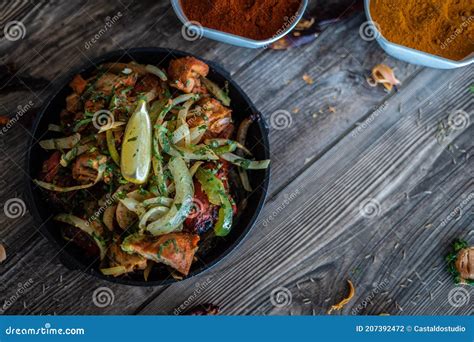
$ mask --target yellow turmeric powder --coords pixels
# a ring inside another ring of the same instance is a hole
[[[371,16],[385,38],[391,42],[440,56],[454,60],[460,60],[474,52],[474,2],[469,0],[371,0],[370,7]]]

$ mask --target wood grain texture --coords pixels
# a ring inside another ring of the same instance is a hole
[[[324,314],[332,304],[343,298],[347,290],[346,279],[351,279],[357,287],[357,297],[344,309],[342,313],[375,314],[386,312],[394,314],[471,314],[472,306],[466,305],[456,308],[448,304],[448,293],[454,286],[444,267],[443,259],[449,244],[456,237],[472,238],[472,199],[463,205],[465,214],[441,227],[441,222],[473,192],[473,162],[466,155],[472,154],[472,125],[453,132],[440,143],[435,138],[439,121],[445,121],[452,110],[461,109],[472,113],[474,102],[467,89],[473,75],[472,70],[452,72],[424,70],[405,89],[388,100],[382,112],[362,131],[345,137],[267,204],[252,234],[232,257],[204,276],[213,279],[207,287],[197,295],[193,280],[171,286],[144,309],[145,314],[171,313],[192,295],[195,303],[210,302],[222,306],[224,314]],[[294,298],[291,304],[282,308],[275,307],[270,300],[271,293],[280,286],[287,288]],[[453,157],[446,147],[450,143],[460,147],[454,152],[457,163],[453,164]],[[374,207],[365,206],[367,218],[362,215],[360,206],[370,198]],[[357,307],[369,299],[372,303],[361,309]],[[400,101],[407,104],[402,112],[398,111]],[[372,296],[377,285],[382,288],[377,295]],[[419,119],[418,108],[423,108],[424,114]]]
[[[472,160],[461,155],[455,165],[445,143],[451,140],[472,155],[472,125],[461,132],[456,131],[441,145],[433,142],[434,126],[454,109],[472,110],[472,99],[467,90],[473,71],[470,67],[456,73],[427,70],[389,58],[374,42],[363,41],[357,32],[365,17],[358,15],[326,30],[315,43],[291,51],[252,50],[234,47],[205,39],[190,42],[183,39],[180,25],[167,1],[123,1],[119,2],[91,1],[64,2],[20,1],[1,3],[0,30],[8,20],[21,20],[27,29],[25,39],[14,42],[0,39],[0,113],[14,117],[19,107],[33,101],[33,106],[0,140],[1,205],[11,198],[23,198],[25,154],[32,118],[66,71],[108,51],[139,46],[160,46],[187,51],[222,64],[243,88],[270,123],[277,110],[290,112],[291,125],[283,130],[270,127],[273,170],[269,201],[254,230],[242,246],[217,267],[203,275],[166,288],[138,288],[108,283],[65,268],[56,257],[56,253],[38,231],[28,213],[16,220],[0,215],[0,240],[7,248],[8,260],[0,266],[3,299],[12,302],[5,312],[9,314],[90,314],[172,313],[182,304],[187,307],[207,301],[222,305],[226,314],[322,314],[346,292],[345,278],[351,278],[357,286],[357,298],[342,313],[376,314],[385,311],[396,314],[400,306],[407,314],[468,313],[469,307],[451,308],[445,297],[452,286],[442,266],[442,256],[453,236],[468,236],[472,226],[472,215],[466,214],[441,229],[423,230],[418,228],[443,219],[472,191]],[[386,94],[382,89],[367,86],[365,79],[374,65],[381,62],[391,65],[403,83],[399,93]],[[293,296],[292,305],[277,309],[269,301],[270,292],[279,285],[289,288]],[[358,216],[360,201],[375,197],[382,205],[378,216],[369,220]],[[91,301],[94,290],[105,285],[114,292],[114,303],[101,309]],[[122,13],[119,20],[88,49],[85,45],[104,27],[105,19]],[[32,278],[33,284],[20,299],[11,301],[19,286]],[[414,273],[428,272],[427,287],[416,280]],[[384,278],[389,280],[377,297],[371,295]],[[309,86],[301,77],[306,74],[316,81]],[[372,302],[361,310],[358,306],[368,299]],[[424,296],[430,291],[428,302]]]

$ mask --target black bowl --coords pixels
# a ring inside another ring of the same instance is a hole
[[[162,48],[135,48],[124,51],[115,51],[94,59],[81,68],[73,71],[59,84],[59,88],[45,104],[39,114],[33,127],[33,137],[30,142],[27,158],[27,168],[30,178],[28,182],[28,196],[31,202],[29,207],[34,217],[41,226],[41,232],[59,249],[59,257],[63,264],[70,269],[81,270],[99,278],[118,283],[137,286],[152,286],[169,284],[178,281],[171,277],[168,269],[164,266],[155,267],[149,276],[148,281],[144,281],[143,276],[140,272],[116,278],[102,275],[98,269],[97,264],[92,264],[84,257],[84,253],[72,244],[65,241],[61,235],[59,225],[50,219],[51,215],[57,211],[45,198],[44,193],[30,180],[37,178],[47,154],[35,141],[48,138],[52,133],[46,131],[49,123],[57,123],[59,119],[59,113],[65,106],[65,97],[72,92],[68,84],[76,74],[87,75],[92,73],[98,65],[108,62],[128,62],[133,60],[139,63],[167,66],[171,59],[192,55],[184,52]],[[270,176],[270,169],[249,172],[250,181],[254,191],[246,196],[247,205],[239,214],[229,235],[224,238],[214,237],[204,252],[198,255],[200,260],[194,263],[189,274],[186,279],[198,274],[213,266],[236,248],[252,227],[264,203]],[[247,138],[247,144],[257,159],[269,159],[269,153],[268,130],[265,124],[263,116],[256,109],[250,100],[237,84],[233,81],[228,73],[215,63],[196,57],[202,60],[210,66],[209,78],[219,84],[228,83],[234,120],[238,125],[242,119],[251,116],[256,119],[250,127]]]

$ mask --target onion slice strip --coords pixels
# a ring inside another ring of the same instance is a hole
[[[164,206],[158,206],[150,209],[140,217],[139,228],[142,232],[146,227],[147,223],[151,220],[155,221],[161,217],[163,215],[169,211],[169,208]]]
[[[69,163],[73,160],[78,156],[84,153],[89,150],[94,146],[90,144],[85,144],[87,145],[82,145],[73,147],[73,148],[66,153],[63,153],[61,157],[60,163],[63,167],[67,167]]]
[[[81,185],[66,187],[61,187],[54,184],[49,183],[34,179],[33,182],[39,186],[47,190],[59,192],[67,192],[84,189],[94,186],[97,183],[103,178],[103,173],[104,175],[106,165],[102,163],[99,167],[97,176],[93,183],[92,183]]]
[[[155,236],[173,232],[182,227],[182,224],[192,209],[192,203],[194,192],[193,181],[185,162],[181,157],[175,157],[170,159],[168,166],[175,183],[176,191],[174,200],[169,211],[157,220],[149,224],[145,229]]]
[[[240,124],[238,129],[236,138],[237,142],[244,146],[246,142],[246,139],[250,125],[254,122],[251,118],[244,118]],[[238,167],[238,171],[241,182],[244,189],[248,192],[252,192],[253,190],[250,183],[247,171],[241,167]]]
[[[164,206],[169,208],[173,202],[173,199],[165,197],[155,197],[153,198],[147,199],[142,202],[142,204],[144,207],[148,207],[154,205],[159,205]]]
[[[246,159],[234,154],[230,153],[225,153],[219,156],[221,157],[221,158],[241,167],[244,169],[265,169],[269,166],[270,162],[270,159],[266,160],[256,161]]]
[[[106,244],[105,240],[102,236],[102,231],[97,227],[101,227],[100,224],[94,221],[90,223],[76,216],[69,214],[64,213],[54,216],[54,220],[68,224],[78,228],[89,235],[94,241],[97,245],[100,251],[100,255],[101,261],[105,257],[106,251]]]
[[[54,139],[49,139],[40,141],[39,144],[42,148],[47,150],[62,149],[70,149],[74,147],[80,140],[82,136],[78,133],[73,134],[73,135],[66,137]]]
[[[151,64],[145,66],[145,70],[149,73],[150,73],[158,77],[163,81],[167,81],[168,79],[164,71],[163,71],[159,68],[153,65],[149,65]]]

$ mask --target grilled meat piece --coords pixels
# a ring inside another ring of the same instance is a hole
[[[85,153],[77,157],[73,165],[72,170],[72,174],[73,178],[80,182],[84,184],[93,182],[96,178],[98,173],[99,166],[107,161],[107,157],[97,152],[91,153]]]
[[[181,232],[171,233],[155,237],[139,235],[132,235],[126,238],[122,244],[122,249],[130,253],[136,253],[148,259],[159,263],[163,263],[175,269],[184,275],[188,274],[193,261],[194,255],[198,248],[199,235]]]
[[[204,77],[208,75],[209,69],[208,65],[201,61],[193,57],[186,57],[178,59],[172,60],[169,65],[168,72],[170,79],[170,86],[178,89],[186,93],[198,93],[204,91],[201,85],[200,76]]]

